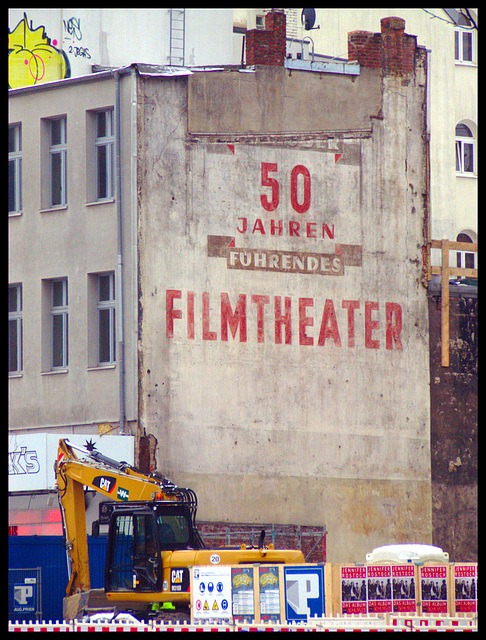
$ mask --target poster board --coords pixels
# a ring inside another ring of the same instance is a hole
[[[324,617],[330,605],[330,566],[309,563],[304,565],[237,565],[229,566],[219,565],[192,567],[190,571],[191,621],[196,622],[277,623],[305,620],[314,616]]]
[[[478,563],[455,563],[451,565],[451,590],[452,614],[473,614],[478,612],[477,592],[478,572]]]
[[[449,600],[449,565],[446,563],[426,563],[418,567],[420,584],[420,592],[421,614],[446,614],[450,611]]]
[[[351,564],[347,565],[334,565],[332,571],[332,610],[334,616],[391,613],[417,613],[417,599],[418,595],[417,582],[417,566],[412,563],[375,563],[366,565]]]

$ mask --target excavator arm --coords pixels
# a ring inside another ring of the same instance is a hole
[[[178,488],[166,478],[156,473],[147,475],[126,463],[113,460],[96,451],[90,442],[84,448],[70,442],[66,439],[60,439],[55,467],[59,502],[62,515],[68,565],[69,580],[66,592],[68,596],[90,590],[89,562],[85,510],[85,499],[84,488],[87,487],[96,491],[108,498],[118,502],[163,500],[168,501],[183,501],[192,507],[194,520],[197,503],[195,494],[191,490]]]

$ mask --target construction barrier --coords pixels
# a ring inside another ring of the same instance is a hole
[[[214,553],[211,566],[190,567],[189,574],[191,624],[140,623],[134,619],[105,622],[99,618],[91,622],[79,621],[56,623],[9,623],[9,631],[194,631],[320,631],[324,630],[455,631],[477,631],[477,587],[478,569],[476,563],[420,562],[395,563],[391,562],[346,565],[324,564],[282,565],[220,565],[218,556]],[[171,575],[172,586],[182,588],[181,570],[175,569]]]
[[[94,623],[74,621],[68,622],[9,622],[8,632],[38,631],[57,632],[118,632],[122,631],[135,632],[296,632],[349,631],[353,632],[366,631],[395,631],[399,632],[410,631],[477,631],[477,618],[453,618],[390,616],[372,618],[356,617],[348,617],[315,619],[293,624],[237,624],[211,623],[202,624],[150,622],[146,623]]]

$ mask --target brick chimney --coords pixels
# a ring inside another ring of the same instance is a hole
[[[416,37],[405,34],[405,21],[398,17],[390,17],[381,19],[381,33],[373,33],[365,31],[353,31],[348,34],[348,61],[357,61],[362,67],[381,69],[385,75],[407,75],[413,72],[415,59]]]
[[[265,30],[257,29],[251,30],[246,33],[246,65],[263,65],[284,66],[286,54],[286,17],[283,9],[273,9],[265,15]]]

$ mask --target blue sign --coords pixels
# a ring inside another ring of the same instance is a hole
[[[325,617],[325,609],[324,572],[324,566],[284,567],[285,593],[285,602],[286,618],[288,622],[295,621],[303,621],[313,617]]]
[[[22,577],[15,577],[12,582],[9,582],[9,615],[13,620],[17,616],[19,619],[27,615],[30,617],[37,612],[38,587],[37,570],[31,570],[32,576],[25,575],[30,571],[25,569]]]

